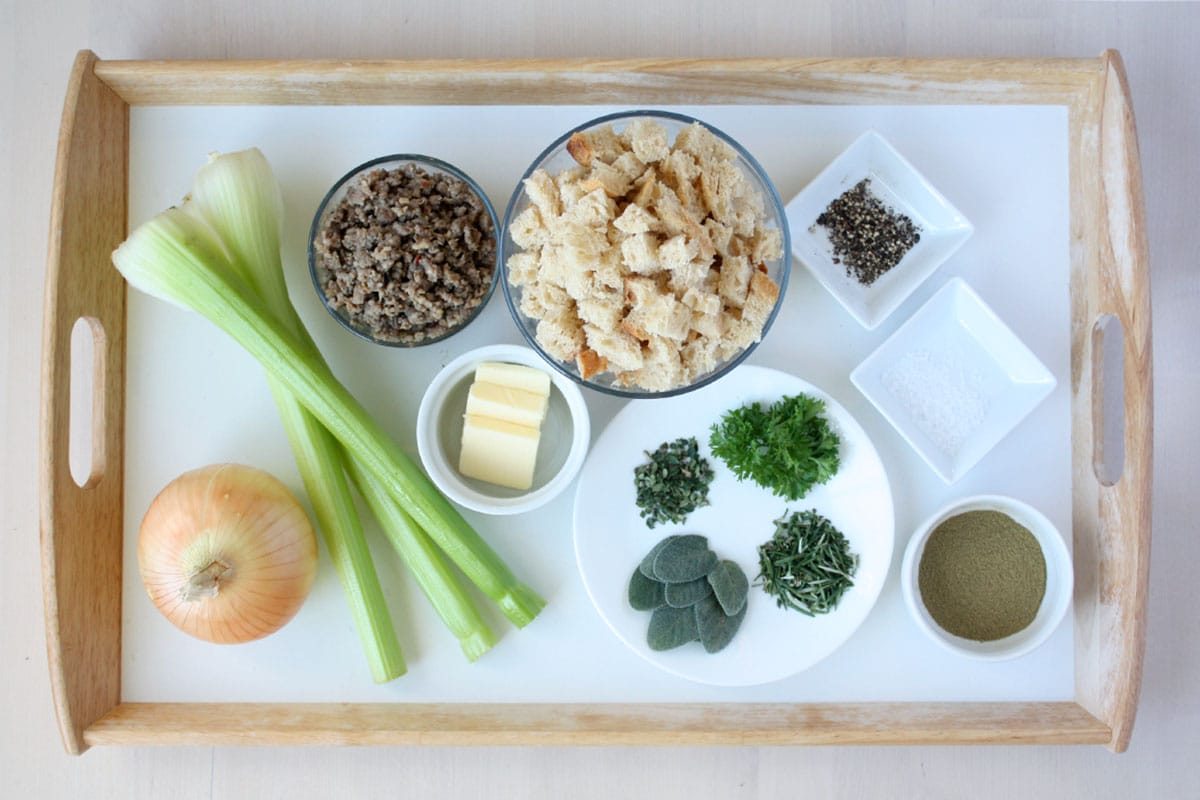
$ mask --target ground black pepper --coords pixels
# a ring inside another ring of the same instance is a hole
[[[465,181],[408,163],[392,169],[374,169],[356,178],[313,242],[323,293],[332,309],[344,311],[354,327],[384,341],[413,344],[443,336],[464,324],[488,294],[495,268],[495,238],[492,218],[484,203]]]
[[[833,245],[834,263],[846,265],[846,273],[867,287],[899,263],[903,257],[920,239],[920,230],[910,218],[889,208],[869,191],[870,178],[863,180],[834,200],[817,219],[817,224],[825,228]]]
[[[1040,545],[1032,533],[1006,514],[993,510],[978,510],[956,515],[939,524],[926,542],[918,570],[918,584],[923,603],[937,624],[951,634],[975,641],[992,641],[1017,633],[1032,623],[1042,602],[1046,586],[1046,564]]]

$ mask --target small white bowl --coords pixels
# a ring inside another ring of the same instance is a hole
[[[787,204],[785,211],[791,233],[792,252],[864,328],[874,329],[973,234],[973,225],[876,131],[866,131]],[[831,202],[866,178],[870,178],[871,192],[894,211],[907,215],[920,229],[920,239],[895,266],[867,287],[847,273],[846,266],[834,262],[832,245],[824,228],[815,223]]]
[[[1045,642],[1058,627],[1071,603],[1073,588],[1073,572],[1072,559],[1061,534],[1043,514],[1027,504],[1013,498],[996,495],[977,495],[954,501],[935,513],[918,527],[906,547],[901,568],[901,589],[908,611],[923,632],[939,645],[954,653],[982,660],[997,661],[1012,659],[1027,654]],[[928,537],[936,527],[950,517],[975,510],[995,510],[1006,514],[1031,532],[1039,543],[1046,564],[1046,584],[1044,596],[1034,620],[1023,630],[1001,639],[985,642],[971,640],[948,633],[937,624],[927,610],[921,597],[918,579],[920,563]]]
[[[508,515],[526,512],[542,506],[559,494],[573,481],[583,464],[590,442],[590,416],[578,385],[549,368],[536,352],[527,347],[502,344],[488,346],[467,352],[450,362],[437,374],[424,393],[417,416],[417,444],[422,463],[433,482],[451,500],[469,509],[492,515]],[[523,491],[498,486],[460,475],[457,468],[467,397],[477,364],[487,361],[505,362],[528,366],[547,372],[552,382],[547,416],[543,422],[532,489]]]
[[[1055,388],[1056,378],[961,278],[953,278],[851,372],[851,381],[948,485],[957,481],[993,448]]]

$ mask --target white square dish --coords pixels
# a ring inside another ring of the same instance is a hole
[[[1056,378],[961,278],[954,278],[941,289],[851,373],[851,380],[946,483],[954,484],[1055,389]]]
[[[792,252],[823,286],[868,330],[874,329],[973,234],[973,225],[876,131],[866,131],[787,204],[785,209],[791,233]],[[895,266],[866,286],[850,274],[834,253],[829,235],[817,220],[830,203],[865,179],[870,179],[869,192],[892,210],[908,217],[919,229],[920,238]]]

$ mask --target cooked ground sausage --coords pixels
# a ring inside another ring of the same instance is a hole
[[[392,169],[375,169],[356,178],[313,243],[323,293],[332,309],[344,311],[352,325],[379,340],[410,344],[440,337],[464,324],[486,297],[495,271],[496,245],[492,219],[481,199],[465,181],[409,163]]]

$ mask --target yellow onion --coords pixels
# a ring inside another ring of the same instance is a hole
[[[317,565],[317,545],[312,525],[300,504],[282,483],[264,471],[238,464],[219,464],[187,472],[169,483],[151,503],[140,528],[138,543],[139,568],[146,591],[160,612],[183,632],[214,643],[238,643],[259,639],[279,629],[297,613],[314,583]]]

